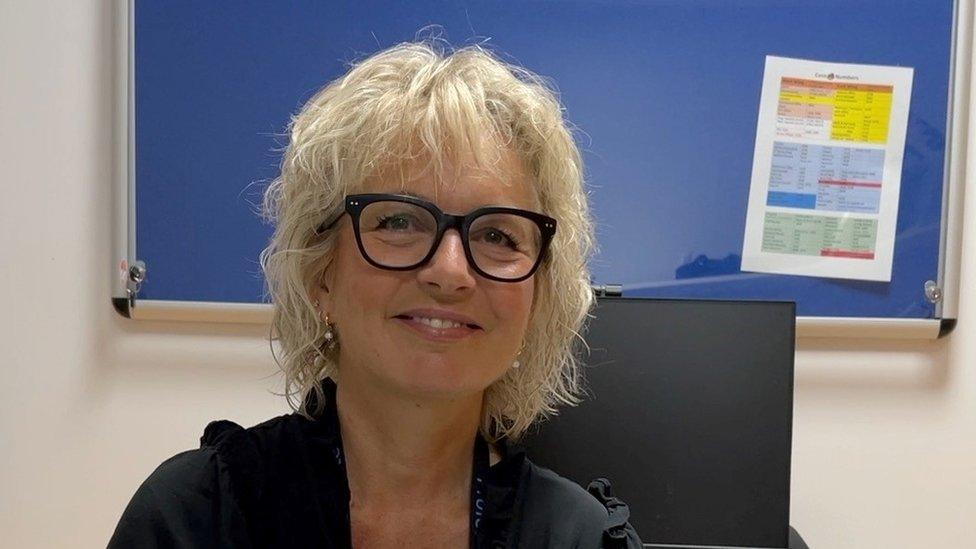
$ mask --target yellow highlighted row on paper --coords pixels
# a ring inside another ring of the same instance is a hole
[[[891,93],[872,91],[850,90],[833,90],[823,93],[812,93],[787,89],[780,91],[779,99],[781,103],[816,105],[829,105],[833,107],[831,139],[884,144],[888,135],[892,97]]]

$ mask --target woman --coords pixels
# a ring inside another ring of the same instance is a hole
[[[208,425],[199,450],[183,453],[162,464],[137,492],[118,525],[110,546],[358,547],[640,547],[624,504],[609,494],[605,483],[591,485],[591,492],[531,463],[513,444],[535,421],[577,401],[580,379],[574,344],[592,301],[586,262],[593,240],[578,150],[563,120],[558,101],[539,78],[474,46],[446,54],[428,43],[400,45],[367,58],[317,94],[294,119],[280,175],[265,195],[265,212],[278,226],[261,260],[274,304],[273,330],[280,345],[289,401],[298,412],[246,429],[226,421]]]

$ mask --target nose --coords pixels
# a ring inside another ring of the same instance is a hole
[[[463,292],[472,289],[476,281],[474,272],[471,268],[465,255],[461,236],[456,229],[449,229],[444,234],[442,239],[430,260],[418,270],[417,276],[426,289],[447,294]]]

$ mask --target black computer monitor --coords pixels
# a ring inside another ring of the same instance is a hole
[[[631,521],[648,547],[788,547],[795,318],[795,303],[787,302],[601,298],[585,336],[591,348],[585,369],[589,396],[579,407],[566,409],[524,440],[531,460],[585,485],[595,477],[609,477],[618,496],[631,506]]]

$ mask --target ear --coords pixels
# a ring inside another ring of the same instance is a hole
[[[329,310],[331,298],[331,289],[333,286],[332,282],[334,270],[331,263],[325,270],[311,289],[310,296],[313,301],[318,301],[320,313]]]

